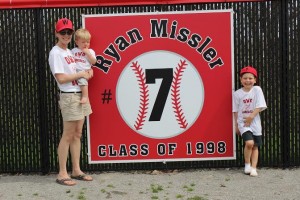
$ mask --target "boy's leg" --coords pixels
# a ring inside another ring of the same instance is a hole
[[[257,166],[259,153],[258,148],[257,146],[253,146],[251,157],[251,160],[252,168],[255,168],[255,170]]]
[[[254,136],[255,145],[254,146],[252,150],[251,160],[252,162],[252,169],[250,175],[251,176],[256,176],[258,175],[257,173],[257,169],[256,171],[258,161],[259,153],[259,146],[263,145],[262,144],[262,136]]]
[[[251,170],[251,161],[252,149],[254,145],[254,142],[252,134],[250,131],[248,131],[242,134],[242,136],[245,144],[244,151],[245,168],[244,173],[246,174],[250,174]]]
[[[80,103],[83,103],[81,104],[87,103],[89,99],[88,98],[88,85],[82,85],[80,86],[82,93],[82,95]]]
[[[253,140],[249,140],[245,142],[244,154],[245,164],[245,171],[243,171],[247,174],[250,174],[251,170],[251,164],[252,150],[254,143],[254,141]]]
[[[256,176],[258,175],[256,169],[258,161],[258,157],[259,153],[258,148],[257,146],[253,146],[251,157],[252,164],[252,168],[251,171],[250,176]]]

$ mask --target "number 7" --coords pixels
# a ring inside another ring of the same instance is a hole
[[[149,84],[154,84],[156,79],[162,79],[162,82],[157,95],[152,111],[150,116],[149,121],[160,121],[168,95],[168,94],[170,90],[173,78],[173,68],[166,68],[162,69],[147,69],[145,70],[146,78],[146,83]]]

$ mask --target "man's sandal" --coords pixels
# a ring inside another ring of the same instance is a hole
[[[67,186],[72,186],[76,185],[76,181],[75,183],[71,178],[66,178],[64,179],[56,179],[56,183]],[[72,181],[74,183],[68,183],[68,181]]]
[[[82,175],[75,176],[71,175],[71,178],[74,179],[84,181],[92,181],[93,179],[93,178],[89,176],[85,174],[80,174]],[[88,177],[92,178],[90,179],[88,179]]]

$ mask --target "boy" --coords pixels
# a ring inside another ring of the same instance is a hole
[[[258,160],[259,153],[258,148],[262,143],[262,130],[260,117],[259,113],[267,108],[267,107],[262,89],[258,86],[253,86],[256,82],[257,76],[257,72],[252,66],[248,66],[243,68],[240,72],[240,80],[243,87],[234,92],[233,97],[233,111],[237,133],[241,134],[245,144],[244,151],[245,168],[244,170],[245,174],[250,174],[250,176],[258,176],[256,169]]]
[[[77,72],[90,69],[92,65],[96,64],[96,56],[94,50],[90,49],[89,50],[90,44],[91,35],[87,29],[78,29],[75,33],[75,42],[77,46],[77,47],[72,49],[72,52],[74,55],[77,66]],[[84,104],[88,102],[89,98],[88,97],[88,83],[86,79],[82,78],[78,79],[78,85],[79,85],[82,92],[82,97],[80,103]]]

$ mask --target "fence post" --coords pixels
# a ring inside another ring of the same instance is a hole
[[[45,104],[46,94],[46,81],[45,52],[45,45],[43,39],[43,30],[40,28],[44,26],[44,22],[41,18],[42,14],[42,10],[40,9],[35,9],[35,28],[36,26],[35,33],[37,38],[36,43],[37,49],[38,81],[39,87],[38,85],[39,99],[39,116],[40,126],[39,128],[40,144],[41,170],[43,174],[49,173],[50,169],[49,141],[48,129],[47,118],[46,112],[47,108]]]
[[[290,131],[289,126],[290,128],[289,111],[289,87],[288,80],[289,82],[288,71],[289,62],[288,41],[288,35],[289,37],[288,30],[288,0],[281,0],[280,32],[281,40],[281,53],[282,51],[281,58],[281,89],[280,109],[281,133],[281,144],[282,160],[283,168],[286,168],[290,166]]]

